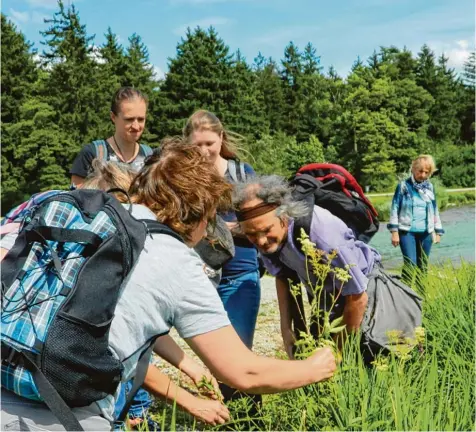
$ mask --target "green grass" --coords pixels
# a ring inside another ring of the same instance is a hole
[[[347,345],[337,374],[332,380],[282,394],[265,396],[263,406],[254,416],[250,417],[250,401],[246,400],[230,405],[233,420],[230,424],[210,429],[223,430],[356,430],[411,430],[415,431],[442,430],[474,431],[475,407],[474,387],[475,379],[475,265],[464,262],[457,268],[450,265],[430,267],[429,274],[424,283],[424,314],[425,342],[413,350],[409,359],[405,360],[394,356],[382,359],[378,367],[366,368],[357,352],[358,341],[352,338]],[[163,410],[157,415],[162,419],[167,419],[163,426],[173,429],[172,416],[182,431],[200,428],[189,416],[178,412],[173,415],[171,407]]]

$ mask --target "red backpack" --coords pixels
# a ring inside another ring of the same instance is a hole
[[[304,217],[295,219],[294,238],[298,238],[302,227],[309,235],[313,206],[317,205],[328,210],[343,221],[354,233],[357,239],[368,243],[379,229],[378,213],[365,195],[361,187],[353,176],[346,169],[339,165],[327,163],[311,163],[300,168],[290,183],[294,186],[293,197],[299,200],[309,203],[310,213]]]

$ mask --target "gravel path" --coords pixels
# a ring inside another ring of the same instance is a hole
[[[279,321],[279,311],[277,301],[274,278],[265,276],[261,280],[261,301],[254,341],[254,346],[253,351],[261,355],[273,357],[279,352],[283,353],[283,349]],[[161,367],[162,371],[172,377],[176,382],[185,380],[183,376],[178,370],[156,356],[155,355],[154,362]],[[173,329],[170,334],[174,339],[184,350],[190,356],[202,364],[198,358],[183,340],[177,334]]]

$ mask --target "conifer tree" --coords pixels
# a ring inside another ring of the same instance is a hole
[[[230,115],[226,126],[237,133],[250,138],[256,138],[264,134],[269,133],[269,123],[263,112],[264,99],[258,88],[258,79],[246,62],[239,49],[235,54],[233,68],[231,76],[233,81],[232,84],[236,89],[235,97],[231,99],[229,109]]]
[[[41,33],[46,39],[42,44],[46,47],[42,54],[42,60],[48,72],[42,90],[42,94],[46,101],[58,115],[58,126],[69,133],[78,151],[85,142],[97,137],[96,127],[100,121],[101,105],[95,85],[98,75],[97,63],[93,59],[93,36],[87,36],[86,27],[80,23],[80,19],[74,4],[65,9],[63,1],[58,0],[59,11],[55,12],[53,18],[44,21],[51,25],[47,30]]]
[[[112,30],[109,26],[105,34],[106,42],[98,49],[104,66],[103,69],[111,75],[117,77],[119,86],[124,86],[127,84],[121,80],[125,80],[126,71],[127,67],[126,63],[126,59],[123,46],[119,42],[116,34],[112,32]]]
[[[229,48],[212,27],[207,30],[198,27],[194,30],[187,29],[186,35],[177,46],[177,56],[169,60],[169,70],[161,86],[160,96],[154,110],[154,116],[160,128],[159,136],[180,134],[187,118],[197,109],[206,109],[214,112],[228,128],[233,116],[230,111],[230,107],[236,96],[237,87],[233,77],[234,66],[233,55],[229,53]]]
[[[121,85],[134,87],[147,92],[151,92],[156,86],[158,82],[155,81],[153,67],[150,63],[149,55],[147,47],[142,41],[141,37],[134,33],[129,39],[129,45],[126,50],[125,61],[126,65],[124,75],[125,80],[124,80]]]
[[[285,108],[283,122],[283,131],[288,135],[292,136],[297,134],[299,130],[299,124],[301,117],[300,97],[301,92],[303,68],[302,61],[302,56],[297,46],[291,41],[286,47],[284,53],[284,58],[281,63],[282,63],[281,75],[282,79],[285,101]]]
[[[16,157],[17,153],[21,149],[20,136],[10,132],[10,126],[20,121],[22,103],[29,98],[34,89],[34,84],[38,78],[38,72],[33,56],[32,45],[26,41],[25,37],[5,15],[1,13],[1,100],[2,104],[1,117],[1,128],[2,146],[1,163],[2,177],[1,200],[2,208],[7,209],[22,198],[25,183],[23,175],[23,166]]]
[[[271,57],[267,59],[260,54],[254,59],[253,67],[256,78],[256,86],[263,104],[263,114],[269,127],[270,133],[276,133],[283,130],[283,116],[286,108],[282,84],[277,64]]]

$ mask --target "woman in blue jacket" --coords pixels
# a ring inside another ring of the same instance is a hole
[[[440,218],[433,186],[429,179],[436,170],[435,162],[431,155],[421,155],[412,162],[411,176],[398,184],[392,202],[390,221],[387,227],[391,233],[391,242],[394,247],[400,246],[404,260],[404,265],[402,275],[408,282],[412,280],[416,267],[422,272],[426,272],[426,265],[433,243],[439,243],[441,236],[444,232]]]

